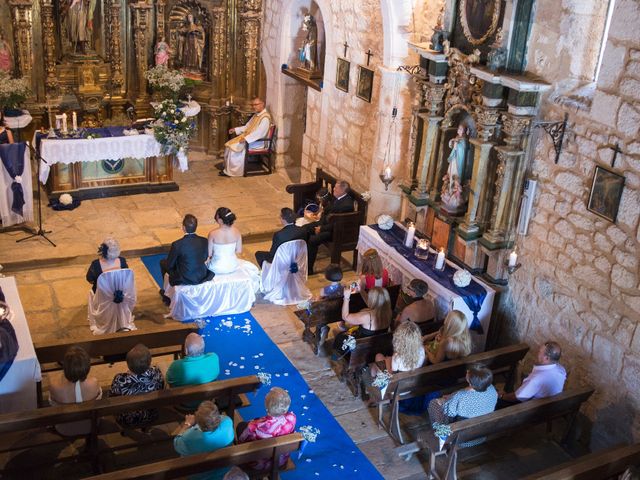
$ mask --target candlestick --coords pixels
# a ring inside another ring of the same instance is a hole
[[[509,256],[508,263],[508,267],[511,268],[515,267],[517,264],[517,260],[518,256],[516,252],[515,247],[514,249]]]
[[[72,130],[75,131],[77,130],[77,115],[75,111],[73,112],[72,113]]]
[[[445,255],[444,250],[445,249],[441,248],[437,256],[435,264],[435,269],[438,270],[442,270],[444,269],[445,259]]]
[[[408,228],[406,234],[404,245],[409,248],[413,247],[413,242],[415,234],[415,228],[414,224],[410,222],[408,225]]]

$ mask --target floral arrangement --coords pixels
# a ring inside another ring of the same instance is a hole
[[[306,300],[302,302],[298,304],[297,303],[297,308],[301,310],[306,310],[308,315],[311,315],[312,313],[311,307],[312,303],[311,300]]]
[[[389,384],[392,375],[386,370],[382,371],[379,371],[376,375],[372,383],[372,386],[376,387],[382,390],[386,388]]]
[[[256,375],[258,378],[261,384],[268,386],[271,385],[272,377],[270,373],[262,371],[259,371]]]
[[[394,223],[394,221],[392,217],[388,215],[384,214],[381,215],[377,217],[377,223],[380,229],[385,230],[389,230],[393,227]]]
[[[153,124],[153,130],[155,139],[162,145],[161,150],[163,154],[168,155],[186,156],[188,148],[189,142],[194,136],[196,132],[196,124],[194,120],[187,117],[178,107],[174,101],[166,99],[154,107],[155,111],[156,120]]]
[[[363,199],[366,203],[367,202],[371,199],[371,193],[368,191],[366,191],[361,194],[362,201]]]
[[[355,337],[351,335],[347,335],[347,337],[345,338],[341,347],[342,350],[351,351],[355,350],[356,346],[356,341]]]
[[[303,441],[300,447],[298,454],[298,458],[301,458],[308,443],[315,443],[318,435],[321,433],[319,429],[309,425],[300,426],[299,430],[303,437]]]
[[[73,202],[73,198],[70,194],[66,193],[63,194],[59,196],[59,202],[63,205],[71,205]]]
[[[185,85],[185,77],[178,71],[167,68],[166,65],[158,65],[146,71],[145,76],[153,90],[160,92],[163,97],[177,100],[178,96]]]
[[[471,281],[471,274],[467,270],[463,269],[455,272],[453,276],[453,281],[456,286],[463,288],[469,285]]]
[[[31,91],[27,79],[23,78],[12,78],[8,73],[0,71],[0,107],[14,109],[19,106],[31,95]]]

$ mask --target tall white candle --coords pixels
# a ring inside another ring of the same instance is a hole
[[[413,242],[415,234],[415,227],[413,223],[410,223],[407,232],[404,245],[409,248],[413,247]]]
[[[441,248],[437,256],[435,264],[435,268],[439,270],[443,268],[445,260],[445,255],[444,250],[445,249]]]
[[[390,167],[386,167],[384,171],[384,178],[386,179],[390,179],[391,177],[391,171]]]
[[[72,128],[74,131],[77,130],[77,115],[75,111],[73,112],[72,113]]]
[[[61,129],[63,133],[67,133],[67,114],[65,113],[63,113],[62,118],[62,129]]]
[[[509,256],[508,263],[508,267],[510,267],[511,268],[516,266],[517,264],[517,260],[518,256],[515,250],[515,249],[513,250]]]

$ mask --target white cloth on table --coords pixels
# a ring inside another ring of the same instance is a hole
[[[234,151],[227,147],[224,154],[224,173],[230,176],[244,176],[245,151],[248,143],[248,149],[260,149],[265,148],[265,141],[259,141],[267,136],[271,122],[269,115],[265,115],[265,109],[256,115],[264,115],[263,117],[256,128],[246,134],[245,141],[247,142],[239,152]],[[251,122],[251,119],[247,125],[234,128],[236,135],[244,133]]]
[[[33,195],[32,176],[29,147],[26,147],[24,154],[24,169],[19,182],[22,186],[25,203],[23,206],[23,215],[21,216],[11,211],[11,207],[13,199],[13,193],[11,189],[11,185],[14,181],[4,166],[0,161],[0,168],[3,172],[0,175],[0,215],[2,222],[4,228],[12,225],[34,220],[33,209]]]
[[[96,292],[90,291],[88,306],[88,317],[90,328],[94,335],[114,333],[122,329],[135,330],[133,311],[136,303],[136,291],[133,271],[129,269],[119,269],[103,272],[98,278]],[[117,291],[122,292],[123,297],[121,303],[115,303],[114,298]]]
[[[22,307],[14,277],[0,278],[0,286],[5,296],[6,302],[12,311],[10,320],[15,331],[18,343],[19,349],[13,363],[0,383],[0,413],[7,413],[19,411],[32,410],[37,408],[37,396],[36,383],[41,380],[41,374],[40,365],[37,359],[26,318]]]
[[[262,290],[265,294],[264,299],[278,305],[290,305],[299,303],[309,299],[312,295],[306,285],[308,268],[307,261],[307,247],[304,240],[293,240],[282,244],[278,247],[272,263],[264,261],[262,265]]]
[[[144,135],[109,137],[90,139],[49,139],[43,138],[40,143],[40,155],[45,162],[40,163],[40,182],[45,184],[49,176],[51,165],[58,163],[68,164],[80,161],[82,162],[131,158],[137,159],[161,156],[161,146],[152,135]]]
[[[534,398],[544,398],[562,393],[566,377],[566,371],[562,365],[558,364],[550,364],[548,365],[535,365],[532,370],[531,374],[526,377],[515,393],[517,400],[524,401]]]

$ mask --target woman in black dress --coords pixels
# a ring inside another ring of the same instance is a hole
[[[95,294],[96,291],[97,281],[100,274],[107,271],[128,268],[128,266],[125,258],[120,256],[120,245],[114,238],[108,237],[103,242],[98,249],[99,258],[94,260],[89,267],[86,277],[87,281],[92,284],[92,289]]]
[[[5,118],[4,114],[0,109],[0,144],[14,144],[14,139],[11,130],[6,127],[5,122]]]

